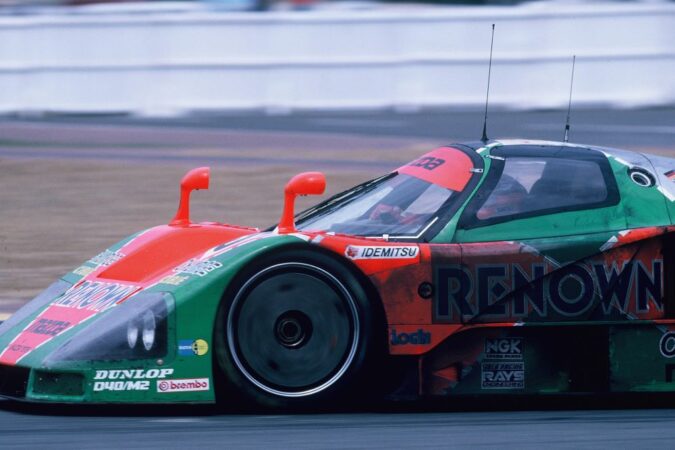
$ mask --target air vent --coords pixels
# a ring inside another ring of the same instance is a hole
[[[643,169],[639,168],[631,168],[628,172],[630,177],[633,182],[640,186],[645,187],[652,187],[655,183],[655,179],[653,175],[649,172]]]
[[[26,390],[30,373],[30,369],[17,366],[10,366],[0,365],[0,396],[3,396],[15,398],[24,398],[26,394]]]

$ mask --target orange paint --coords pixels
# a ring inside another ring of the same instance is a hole
[[[278,233],[283,234],[292,233],[296,232],[294,218],[295,214],[294,209],[295,198],[299,195],[320,195],[324,193],[326,185],[325,177],[323,173],[319,172],[304,172],[293,177],[287,184],[285,188],[284,205],[282,215],[278,227]]]
[[[177,212],[174,218],[170,224],[175,226],[186,225],[190,224],[189,215],[189,201],[190,193],[194,190],[209,189],[210,167],[201,167],[193,169],[186,174],[181,181],[181,193],[179,207]]]
[[[102,271],[93,275],[97,278],[146,284],[192,258],[200,256],[206,251],[217,245],[227,242],[241,236],[253,233],[256,230],[230,227],[223,225],[193,225],[183,227],[167,226],[158,227],[143,235],[143,241],[141,245],[133,245],[123,248],[127,256]]]
[[[457,149],[449,147],[441,147],[430,152],[424,155],[420,158],[408,164],[397,169],[397,173],[409,175],[446,188],[458,192],[462,191],[470,179],[472,175],[473,162],[469,156],[463,152]]]

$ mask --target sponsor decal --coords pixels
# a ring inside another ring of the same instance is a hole
[[[163,380],[157,382],[157,392],[162,393],[189,392],[202,391],[208,391],[210,388],[210,383],[209,378],[198,378],[194,379],[183,379]]]
[[[485,358],[504,360],[522,359],[522,338],[501,338],[499,339],[486,339],[484,350]]]
[[[489,338],[485,340],[484,353],[484,358],[481,364],[481,389],[523,389],[525,386],[525,365],[523,359],[523,338],[511,337],[509,338],[499,338],[495,339]]]
[[[174,373],[174,369],[168,368],[162,369],[122,369],[100,370],[96,370],[94,378],[96,380],[129,380],[162,379],[166,378]]]
[[[415,167],[419,167],[431,171],[443,165],[446,161],[443,159],[430,156],[425,156],[427,157],[422,157],[408,164],[408,166]]]
[[[178,346],[178,354],[182,356],[203,356],[207,354],[209,349],[209,345],[205,340],[201,339],[197,339],[195,340],[180,340]]]
[[[234,240],[214,247],[208,250],[201,255],[182,264],[173,269],[174,273],[178,274],[195,275],[200,277],[204,277],[223,266],[222,262],[212,259],[241,246],[266,238],[276,235],[270,232],[265,232],[241,237]],[[165,278],[159,283],[175,285],[179,285],[188,278],[176,275]]]
[[[170,275],[160,280],[158,284],[165,284],[170,285],[177,286],[181,284],[189,278],[188,276],[172,275]]]
[[[671,358],[675,357],[675,331],[669,331],[664,333],[661,338],[659,342],[659,348],[661,355],[667,358]]]
[[[93,389],[95,392],[110,391],[148,391],[150,386],[150,381],[144,380],[138,380],[134,381],[100,381],[94,382]]]
[[[62,296],[53,302],[36,318],[26,326],[0,354],[0,362],[14,365],[29,353],[57,336],[93,317],[98,313],[106,310],[121,302],[140,289],[138,286],[92,281],[87,280],[72,287]]]
[[[73,309],[60,306],[50,305],[35,319],[24,328],[0,354],[0,362],[6,363],[11,365],[15,364],[32,351],[62,333],[76,325],[83,322],[96,314],[95,311]]]
[[[675,170],[668,170],[664,175],[669,179],[672,181],[675,181]]]
[[[413,333],[397,333],[395,329],[391,329],[391,345],[426,345],[431,343],[431,333],[420,329]]]
[[[125,299],[140,288],[138,286],[87,280],[69,289],[63,296],[51,304],[55,306],[62,306],[75,309],[82,309],[97,312],[105,311]]]
[[[24,354],[28,352],[32,349],[32,347],[19,344],[13,344],[8,347],[9,351],[13,353]]]
[[[89,260],[79,267],[72,271],[74,274],[86,277],[101,267],[108,267],[126,256],[123,253],[116,251],[105,250]]]
[[[435,297],[434,318],[440,322],[471,318],[480,314],[487,318],[520,318],[530,315],[545,317],[554,314],[569,317],[577,317],[587,312],[595,303],[600,302],[599,312],[607,316],[615,312],[625,313],[629,312],[646,313],[652,310],[662,311],[663,277],[663,260],[654,258],[649,268],[641,262],[632,260],[608,263],[574,264],[552,271],[550,265],[542,263],[533,263],[528,266],[515,263],[477,265],[473,271],[464,266],[443,266],[436,270],[437,293]],[[500,301],[505,297],[509,301]]]
[[[109,266],[122,259],[125,255],[119,252],[106,250],[101,253],[90,259],[90,263],[98,267],[103,266]]]
[[[457,149],[448,147],[441,147],[430,152],[410,163],[397,169],[397,173],[415,177],[451,190],[459,192],[463,190],[470,179],[472,175],[471,169],[474,169],[472,159],[463,152]],[[452,160],[452,164],[445,163]]]
[[[276,236],[276,234],[269,232],[264,232],[251,235],[243,236],[227,243],[221,244],[206,251],[198,260],[205,260],[214,258],[242,246],[256,241],[274,236]]]
[[[38,334],[42,334],[50,336],[55,336],[59,334],[66,329],[70,327],[71,323],[67,321],[59,320],[52,320],[42,318],[44,319],[38,319],[31,324],[25,331],[31,333]]]
[[[97,392],[110,391],[148,391],[150,387],[150,380],[157,379],[163,379],[173,374],[174,369],[166,368],[164,369],[124,369],[102,370],[97,370],[94,376],[93,391]]]
[[[481,389],[524,389],[525,379],[524,362],[489,362],[483,361],[481,367]]]
[[[95,268],[94,268],[84,265],[79,267],[74,270],[73,271],[74,274],[79,275],[84,277],[89,275],[90,274],[95,271]]]
[[[370,259],[411,259],[416,258],[419,254],[419,248],[415,246],[362,246],[349,245],[345,251],[345,256],[353,260]]]
[[[200,277],[204,277],[213,271],[223,266],[223,264],[218,261],[210,260],[201,260],[192,259],[172,270],[176,273],[182,273],[192,275],[196,275]]]

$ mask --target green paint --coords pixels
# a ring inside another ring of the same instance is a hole
[[[18,366],[32,368],[26,399],[47,402],[143,403],[184,402],[197,403],[214,401],[214,379],[212,331],[217,310],[224,292],[235,274],[251,261],[266,252],[275,251],[286,245],[302,242],[299,238],[289,235],[272,235],[266,238],[246,244],[213,258],[223,264],[221,268],[203,277],[190,275],[178,286],[159,284],[143,292],[170,292],[175,300],[175,307],[168,318],[169,330],[168,354],[160,360],[116,361],[61,361],[46,367],[44,361],[53,352],[66,343],[84,328],[91,324],[87,321],[66,331],[24,357]],[[159,379],[152,378],[108,380],[95,378],[97,371],[130,369],[132,368],[146,371],[167,369],[173,371],[165,380],[208,378],[211,388],[207,391],[167,393],[158,392]],[[204,339],[210,347],[206,355],[182,356],[177,353],[179,340]],[[5,347],[46,307],[37,311],[9,332],[0,335],[0,349]],[[96,390],[96,382],[129,382],[112,388],[139,390]],[[134,235],[110,247],[107,251],[114,252],[135,236]],[[115,307],[96,316],[94,320],[115,314]],[[82,277],[71,273],[63,278],[72,282]],[[94,266],[90,261],[82,265]]]

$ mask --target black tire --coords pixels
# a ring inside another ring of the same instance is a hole
[[[217,365],[225,379],[218,381],[227,383],[225,401],[232,401],[232,394],[240,395],[246,403],[275,409],[296,410],[318,407],[343,405],[361,398],[382,353],[386,335],[381,317],[371,303],[363,287],[349,269],[331,255],[303,249],[286,251],[263,257],[242,271],[223,298],[218,312],[214,331]]]

